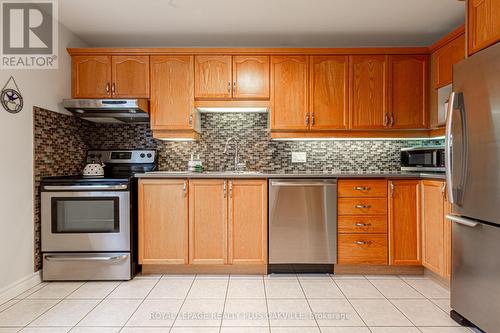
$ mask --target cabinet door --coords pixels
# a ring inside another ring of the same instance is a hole
[[[227,99],[231,98],[232,92],[232,74],[231,70],[232,62],[232,57],[229,55],[203,55],[199,56],[195,56],[195,98],[200,99]]]
[[[311,56],[310,61],[310,97],[311,129],[316,130],[320,130],[343,129],[347,128],[348,116],[348,56]]]
[[[440,181],[432,181],[424,180],[422,183],[422,206],[423,210],[422,219],[422,264],[427,268],[438,274],[443,274],[444,270],[444,210],[444,182]]]
[[[360,55],[360,56],[350,56],[350,114],[351,128],[356,129],[381,129],[386,127],[388,123],[387,104],[387,56],[381,55]]]
[[[189,260],[190,264],[227,264],[227,181],[226,180],[214,179],[197,179],[190,181],[189,186]]]
[[[232,97],[236,99],[269,99],[270,93],[269,87],[270,75],[270,60],[269,56],[233,56],[233,92]]]
[[[231,180],[229,184],[229,260],[228,264],[259,264],[263,265],[267,263],[267,181],[263,180]]]
[[[307,130],[309,126],[308,93],[308,56],[271,56],[271,130]]]
[[[465,34],[463,34],[453,40],[439,49],[434,53],[435,61],[435,79],[434,88],[437,89],[452,83],[453,65],[464,59],[465,55]]]
[[[149,56],[112,56],[112,96],[115,98],[149,98],[149,82]]]
[[[151,56],[151,125],[152,129],[162,129],[185,130],[194,128],[194,119],[193,115],[194,105],[194,56],[173,55],[171,56]]]
[[[428,73],[428,56],[424,55],[401,55],[389,57],[390,88],[389,97],[390,128],[427,128],[427,95]]]
[[[188,264],[188,205],[187,180],[181,179],[153,179],[151,180],[140,180],[139,185],[138,212],[139,210],[139,228],[138,232],[139,238],[139,264]]]
[[[472,54],[485,48],[495,43],[500,40],[500,2],[497,0],[468,0],[468,25],[467,29],[468,35],[468,42],[469,54]]]
[[[107,98],[111,97],[111,56],[72,56],[72,98]]]
[[[390,195],[389,204],[389,214],[390,264],[395,265],[421,265],[420,242],[420,191],[419,180],[391,180],[389,183],[389,191]]]

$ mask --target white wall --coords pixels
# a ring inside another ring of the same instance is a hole
[[[61,99],[70,97],[71,81],[71,63],[65,47],[83,47],[88,46],[62,25],[59,25],[59,68],[55,70],[0,70],[0,89],[11,75],[13,75],[24,98],[24,108],[19,114],[10,114],[0,107],[0,257],[0,295],[8,288],[20,282],[33,276],[34,270],[33,196],[33,106],[38,106],[46,109],[65,112],[60,105]]]

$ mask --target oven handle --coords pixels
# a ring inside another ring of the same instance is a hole
[[[57,190],[55,191],[62,190],[104,190],[102,189],[111,190],[123,190],[127,189],[127,185],[77,185],[63,186],[51,185],[47,185],[43,187],[46,190]]]
[[[47,255],[45,257],[47,261],[64,262],[72,261],[73,263],[74,261],[81,262],[91,262],[95,261],[104,262],[115,262],[124,260],[128,257],[127,255],[111,256],[105,256],[107,257],[99,256],[77,256],[57,255]]]

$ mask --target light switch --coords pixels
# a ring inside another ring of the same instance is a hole
[[[306,152],[292,152],[292,163],[306,163],[307,161],[307,159]]]

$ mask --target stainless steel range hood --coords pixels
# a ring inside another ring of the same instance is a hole
[[[76,116],[89,121],[103,123],[149,123],[149,102],[145,99],[65,99],[63,102],[63,107],[71,112]]]

